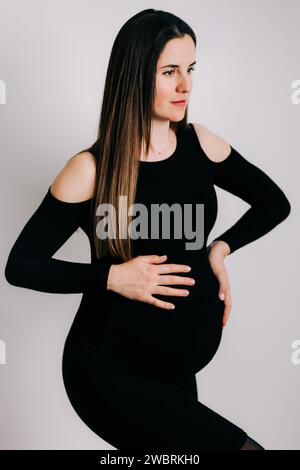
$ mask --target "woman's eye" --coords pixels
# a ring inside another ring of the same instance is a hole
[[[163,73],[163,75],[167,75],[171,76],[174,71],[174,68],[173,70],[167,71]],[[187,70],[190,71],[195,71],[195,68],[191,67]]]

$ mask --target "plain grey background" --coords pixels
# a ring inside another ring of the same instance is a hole
[[[1,430],[0,449],[114,449],[86,426],[76,414],[67,398],[62,380],[61,363],[64,342],[81,299],[81,294],[54,295],[11,286],[4,279],[4,267],[11,247],[25,223],[38,206],[57,173],[71,156],[93,143],[96,136],[103,87],[109,56],[116,34],[127,19],[144,8],[156,8],[172,12],[188,22],[198,36],[197,63],[189,111],[189,122],[200,122],[224,138],[246,158],[264,170],[283,189],[292,205],[291,215],[272,231],[226,258],[230,281],[233,306],[219,349],[210,364],[197,374],[199,400],[240,426],[267,449],[300,449],[299,421],[300,417],[299,390],[300,365],[292,361],[292,342],[300,339],[299,294],[299,150],[300,104],[292,101],[292,83],[300,78],[300,4],[298,0],[247,0],[147,1],[51,0],[0,0],[0,78],[6,85],[6,102],[0,105],[1,203],[1,316],[0,339],[6,347],[6,361],[0,367],[1,392],[0,413]],[[223,190],[217,189],[219,204],[218,219],[208,241],[234,223],[249,206]],[[90,261],[87,237],[79,230],[54,257],[75,261]]]

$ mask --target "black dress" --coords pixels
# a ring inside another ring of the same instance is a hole
[[[65,343],[62,367],[63,379],[69,399],[76,412],[89,428],[117,449],[171,450],[240,449],[248,437],[245,431],[198,401],[196,379],[195,375],[209,363],[215,354],[221,341],[224,304],[219,298],[219,283],[208,262],[207,239],[214,225],[217,214],[217,200],[214,184],[245,200],[251,206],[236,223],[216,239],[225,240],[233,252],[267,233],[290,214],[290,203],[280,188],[260,169],[248,161],[232,146],[230,156],[221,162],[211,162],[201,147],[193,125],[178,128],[176,150],[169,158],[154,162],[140,161],[136,202],[144,205],[150,214],[154,204],[167,204],[170,209],[170,234],[150,237],[157,225],[150,216],[148,237],[132,240],[133,256],[152,254],[168,255],[166,263],[189,264],[193,269],[188,273],[173,273],[182,276],[193,277],[196,281],[194,286],[173,285],[169,287],[189,289],[190,293],[188,297],[153,295],[159,299],[176,304],[175,310],[167,310],[129,299],[106,289],[107,276],[112,263],[119,263],[121,259],[113,258],[97,261],[92,241],[91,212],[92,199],[75,203],[63,202],[54,197],[49,189],[37,210],[27,222],[11,250],[5,270],[6,279],[13,285],[46,292],[59,293],[84,293]],[[52,257],[79,226],[88,236],[91,249],[91,264],[59,260]],[[194,227],[184,226],[184,215],[191,211]],[[99,141],[88,150],[96,154]]]

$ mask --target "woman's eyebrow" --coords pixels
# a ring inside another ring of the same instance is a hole
[[[181,66],[174,64],[168,64],[170,65],[165,65],[161,67],[160,68],[160,69],[169,67],[178,68]],[[196,64],[196,61],[195,61],[188,66],[191,66]]]

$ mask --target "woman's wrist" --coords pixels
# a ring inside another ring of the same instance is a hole
[[[226,242],[222,240],[215,240],[217,241],[213,241],[209,246],[209,256],[211,252],[212,252],[221,256],[224,258],[230,254],[230,247],[227,242]]]
[[[112,264],[108,272],[107,281],[107,290],[112,291],[114,290],[114,277],[117,264]]]

